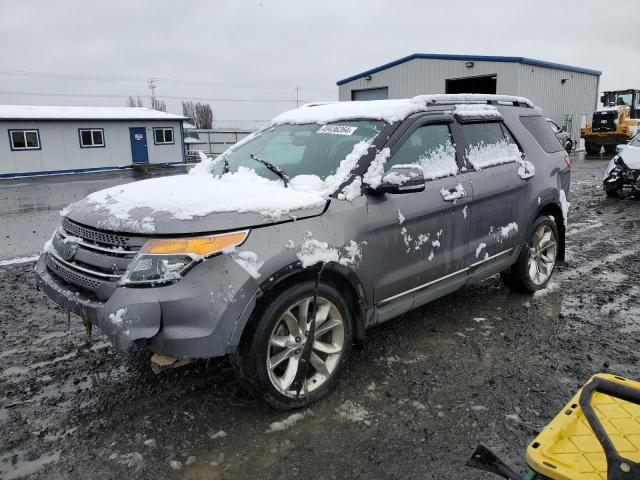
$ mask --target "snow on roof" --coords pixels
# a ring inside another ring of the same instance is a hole
[[[186,117],[142,107],[92,107],[70,106],[45,106],[23,105],[0,105],[0,120],[184,120]]]
[[[183,122],[183,128],[186,130],[193,129],[197,129],[197,126],[187,121]]]
[[[476,94],[436,94],[434,95],[422,95],[409,99],[362,101],[351,101],[328,103],[315,103],[304,105],[297,109],[287,111],[274,118],[268,125],[293,124],[325,124],[333,122],[360,119],[370,119],[383,120],[389,123],[400,121],[414,113],[427,110],[429,106],[439,104],[467,104],[476,105],[472,107],[462,107],[462,109],[467,108],[475,115],[500,117],[499,113],[494,106],[480,107],[481,103],[485,105],[488,101],[506,104],[516,103],[534,108],[534,103],[523,97],[500,95]]]
[[[332,103],[310,104],[283,113],[272,120],[272,124],[306,124],[311,123],[324,124],[340,120],[371,119],[383,120],[389,123],[393,123],[402,120],[412,113],[425,110],[425,105],[408,99],[392,100],[352,101]]]

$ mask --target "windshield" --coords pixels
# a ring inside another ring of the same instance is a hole
[[[343,121],[322,125],[315,124],[295,125],[283,124],[260,131],[255,137],[228,150],[220,157],[227,160],[230,172],[236,172],[240,166],[255,170],[258,175],[271,179],[279,179],[278,175],[251,156],[257,157],[278,167],[290,178],[300,175],[314,175],[323,180],[330,175],[335,174],[338,167],[359,142],[372,140],[379,132],[385,122],[378,121]]]
[[[630,93],[616,92],[610,92],[607,96],[605,106],[618,106],[622,105],[631,106],[632,104],[632,98],[633,94],[629,92]]]
[[[640,135],[637,135],[631,139],[628,144],[635,147],[640,147]]]

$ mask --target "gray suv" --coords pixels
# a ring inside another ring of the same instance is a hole
[[[277,409],[301,408],[326,394],[347,360],[353,343],[362,343],[367,329],[469,284],[499,273],[510,288],[529,293],[546,287],[557,262],[563,260],[571,162],[545,120],[529,101],[520,97],[469,95],[432,95],[403,100],[311,104],[283,114],[214,160],[205,157],[189,174],[142,181],[103,190],[65,208],[62,221],[36,265],[39,286],[57,303],[83,318],[86,326],[97,325],[120,351],[136,344],[154,352],[153,359],[162,364],[181,363],[190,359],[230,356],[240,379],[253,395]]]

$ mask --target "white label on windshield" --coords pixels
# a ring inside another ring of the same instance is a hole
[[[358,127],[349,126],[333,125],[323,125],[316,133],[326,134],[347,135],[352,135],[356,131]]]

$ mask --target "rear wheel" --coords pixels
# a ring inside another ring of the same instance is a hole
[[[234,359],[239,376],[246,388],[258,399],[279,410],[286,410],[304,407],[319,399],[328,392],[348,358],[351,348],[351,317],[345,301],[333,285],[325,283],[320,284],[316,317],[316,330],[308,370],[300,393],[297,399],[293,383],[301,363],[300,359],[309,333],[314,297],[314,282],[308,281],[288,288],[272,299],[247,328],[253,329],[243,341]]]
[[[552,275],[557,260],[558,246],[558,233],[556,224],[550,216],[541,216],[536,219],[532,226],[529,240],[523,247],[515,264],[501,274],[504,281],[512,290],[531,293],[546,287]]]

